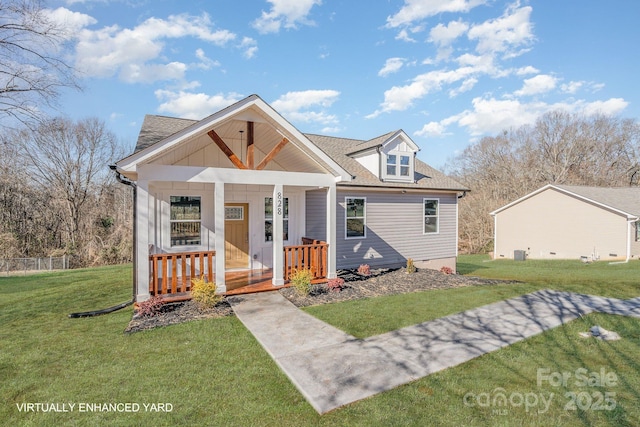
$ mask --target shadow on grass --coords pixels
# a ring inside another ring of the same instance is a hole
[[[462,262],[458,262],[457,265],[457,273],[463,275],[465,275],[473,273],[479,270],[488,269],[489,267],[473,263]]]

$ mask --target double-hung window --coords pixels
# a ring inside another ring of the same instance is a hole
[[[410,178],[411,168],[411,156],[397,153],[388,154],[386,160],[386,174],[387,178],[408,180]]]
[[[424,214],[423,233],[426,234],[434,233],[438,233],[439,229],[439,199],[424,199]]]
[[[273,240],[273,197],[266,197],[264,206],[265,222],[265,241],[269,242]],[[288,241],[289,239],[288,235],[289,225],[289,199],[285,196],[283,199],[283,241]]]
[[[201,244],[201,197],[197,196],[170,196],[170,236],[171,246],[192,246]]]
[[[345,200],[345,236],[347,239],[352,238],[366,238],[366,198],[346,197]]]

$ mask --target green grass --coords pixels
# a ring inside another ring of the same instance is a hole
[[[34,426],[85,425],[271,425],[278,426],[335,425],[640,425],[640,351],[640,319],[594,314],[509,347],[323,415],[318,415],[235,317],[203,320],[127,335],[122,333],[131,317],[131,308],[95,318],[69,319],[67,313],[113,306],[130,298],[130,267],[119,266],[0,279],[0,425]],[[322,310],[351,313],[343,326],[366,336],[546,287],[577,290],[611,296],[630,297],[640,293],[632,278],[640,272],[635,264],[609,266],[597,264],[583,267],[594,274],[583,274],[582,266],[538,266],[539,274],[531,270],[530,260],[519,265],[462,257],[463,270],[475,275],[518,278],[529,283],[427,292],[323,306]],[[172,403],[172,413],[106,413],[20,413],[15,405],[28,402],[64,403],[99,402]],[[466,394],[492,393],[500,387],[508,395],[532,393],[555,394],[549,411],[542,414],[520,407],[467,407],[462,400]],[[617,375],[619,382],[613,387],[579,387],[570,382],[566,387],[536,386],[537,368],[573,373],[578,367],[597,372],[602,368]],[[568,391],[579,393],[615,392],[616,407],[613,411],[564,410]],[[579,339],[577,333],[596,323],[620,333],[624,339],[614,342]],[[559,286],[552,286],[554,271]],[[570,273],[576,280],[563,280]]]

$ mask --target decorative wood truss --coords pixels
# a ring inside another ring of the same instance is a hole
[[[228,158],[236,168],[240,169],[257,170],[263,170],[283,148],[289,141],[285,136],[265,157],[257,166],[254,166],[254,122],[248,121],[247,124],[247,150],[246,154],[247,164],[245,165],[240,159],[228,146],[220,136],[212,129],[207,134],[216,144],[220,149]]]

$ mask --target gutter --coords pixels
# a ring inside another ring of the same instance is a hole
[[[137,187],[135,183],[122,175],[117,169],[117,165],[109,165],[109,168],[116,173],[116,179],[121,183],[132,187],[134,199],[133,208],[133,238],[134,242],[133,247],[133,263],[132,286],[132,297],[129,301],[107,308],[98,310],[83,312],[72,313],[67,316],[70,318],[92,317],[117,311],[131,305],[135,302],[138,287],[136,270],[137,264],[137,253],[136,249],[137,231],[137,205],[136,201],[137,197]]]

